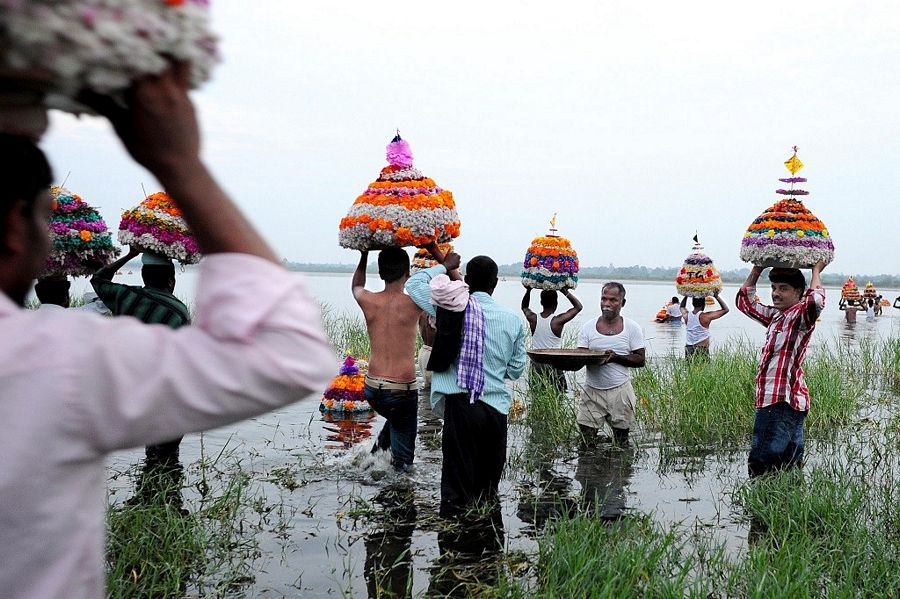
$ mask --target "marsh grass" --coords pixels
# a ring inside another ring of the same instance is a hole
[[[758,362],[757,349],[747,344],[737,344],[711,354],[710,360],[687,360],[674,355],[649,360],[646,367],[637,371],[634,378],[634,385],[639,401],[637,416],[647,430],[661,432],[666,441],[685,446],[702,446],[713,445],[726,448],[745,443],[752,429],[755,412],[754,401],[755,379]],[[861,359],[856,352],[824,346],[805,362],[805,376],[813,400],[806,428],[810,435],[826,435],[850,422],[866,390],[865,377],[853,366]]]
[[[578,429],[576,421],[577,411],[576,400],[566,394],[560,392],[555,388],[551,379],[532,370],[529,374],[528,394],[526,402],[527,411],[524,420],[525,426],[530,430],[532,443],[545,447],[565,448],[570,446],[578,439]]]
[[[358,316],[338,312],[328,304],[321,304],[324,331],[335,352],[339,355],[351,354],[355,357],[368,357],[371,351],[370,342],[365,324]]]

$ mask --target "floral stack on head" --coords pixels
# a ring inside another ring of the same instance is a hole
[[[843,284],[841,292],[841,297],[846,300],[858,301],[861,297],[857,284],[852,277],[848,277],[847,281]]]
[[[805,183],[808,179],[795,176],[804,165],[797,156],[797,147],[793,146],[794,154],[784,163],[792,177],[778,179],[783,183],[789,184],[789,189],[779,188],[775,192],[784,196],[757,218],[749,227],[742,241],[740,257],[743,261],[764,267],[768,266],[796,268],[810,268],[820,261],[827,265],[834,258],[834,246],[825,225],[805,207],[799,198],[808,195],[807,191],[793,187],[798,183]]]
[[[873,299],[877,298],[878,294],[877,289],[871,281],[865,285],[863,292],[863,297],[867,299]]]
[[[372,409],[365,398],[364,388],[365,384],[365,375],[368,365],[365,360],[357,359],[349,355],[345,359],[338,376],[333,379],[328,388],[324,393],[320,403],[320,410],[324,412],[364,412]]]
[[[5,79],[16,81],[16,87],[28,90],[40,86],[46,94],[36,98],[45,106],[77,113],[89,110],[76,99],[83,91],[114,97],[123,94],[137,78],[163,72],[173,59],[190,63],[192,87],[196,87],[209,79],[212,66],[219,61],[218,40],[209,30],[209,0],[17,0],[0,2],[0,44],[3,48],[0,64]]]
[[[528,288],[547,290],[560,290],[568,288],[573,289],[577,287],[579,266],[578,256],[568,239],[559,236],[556,227],[556,214],[550,221],[551,227],[547,235],[534,238],[526,253],[521,274],[522,285]]]
[[[434,266],[438,264],[428,249],[424,248],[418,248],[413,258],[410,269],[411,273],[414,273]],[[441,253],[445,256],[454,250],[453,244],[448,243],[441,243],[438,246]]]
[[[342,219],[339,226],[339,243],[342,247],[358,250],[375,250],[393,247],[423,246],[433,242],[445,243],[459,236],[460,224],[452,193],[437,186],[435,182],[413,167],[413,158],[409,145],[398,133],[387,147],[387,159],[390,165],[384,168],[377,180],[369,185],[365,192],[356,199],[347,216]]]
[[[189,229],[173,199],[164,192],[158,192],[148,196],[136,207],[123,213],[119,227],[118,238],[120,243],[144,251],[162,255],[170,259],[177,260],[184,264],[196,264],[201,258],[199,245]]]
[[[681,295],[694,298],[708,297],[722,289],[722,281],[719,273],[713,262],[704,252],[696,234],[693,239],[694,244],[691,252],[685,260],[683,265],[675,279],[677,292]]]
[[[86,203],[81,197],[62,187],[54,186],[50,191],[52,202],[52,212],[50,222],[50,233],[51,249],[45,270],[40,278],[52,276],[89,276],[98,268],[114,260],[119,252],[113,245],[110,231],[97,210]]]

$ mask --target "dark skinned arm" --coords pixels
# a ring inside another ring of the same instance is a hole
[[[93,276],[99,279],[110,281],[112,280],[116,272],[128,262],[142,252],[133,248],[130,248],[128,253],[122,257],[108,265],[101,268],[95,272]]]
[[[554,317],[551,322],[551,330],[557,337],[561,337],[564,325],[576,317],[583,309],[583,305],[579,299],[572,293],[571,289],[567,288],[560,292],[572,303],[572,308],[561,314]]]
[[[645,366],[646,361],[645,352],[645,348],[641,348],[624,355],[618,355],[609,350],[610,354],[606,361],[607,362],[615,363],[626,367],[635,368],[639,368]]]
[[[537,314],[530,309],[530,299],[532,288],[526,288],[521,304],[521,309],[529,325],[531,333],[534,334],[537,322]]]
[[[360,259],[356,269],[353,275],[351,285],[354,298],[359,301],[360,297],[367,292],[365,288],[366,278],[366,271],[368,260],[368,251],[360,251]]]
[[[432,242],[424,246],[432,255],[436,262],[445,266],[448,277],[452,280],[461,280],[461,276],[459,272],[460,261],[459,260],[459,255],[454,252],[449,252],[446,257],[440,250],[436,242]],[[457,259],[452,260],[449,265],[444,262],[451,256],[455,256]]]
[[[720,308],[719,310],[708,312],[710,313],[703,313],[699,316],[701,323],[704,327],[708,327],[709,323],[714,320],[722,317],[728,313],[730,309],[721,297],[719,291],[716,291],[713,296],[718,301]]]

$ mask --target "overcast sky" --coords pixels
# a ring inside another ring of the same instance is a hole
[[[688,254],[695,229],[719,268],[740,268],[739,243],[748,224],[776,199],[777,178],[789,176],[782,164],[795,143],[806,166],[806,205],[826,223],[837,249],[831,271],[875,273],[900,273],[895,237],[900,227],[900,9],[897,1],[841,2],[505,2],[308,2],[263,0],[251,3],[219,0],[212,3],[215,30],[221,35],[224,60],[211,83],[195,94],[204,128],[204,156],[229,192],[284,257],[297,262],[355,262],[358,255],[337,245],[337,222],[385,164],[384,148],[397,127],[412,146],[416,167],[454,194],[463,228],[456,246],[465,258],[484,252],[503,264],[520,260],[532,237],[544,233],[555,211],[560,232],[571,239],[584,265],[675,266]],[[102,120],[55,114],[44,142],[60,181],[70,171],[67,186],[98,207],[113,228],[121,213],[158,187],[150,175],[129,161]]]

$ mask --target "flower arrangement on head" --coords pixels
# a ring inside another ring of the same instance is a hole
[[[579,266],[578,255],[567,238],[557,235],[556,223],[557,219],[555,213],[550,222],[551,226],[547,235],[534,238],[526,252],[521,275],[522,284],[527,288],[546,290],[560,290],[568,288],[573,289],[577,287]]]
[[[118,238],[119,242],[145,252],[158,254],[185,264],[194,264],[200,261],[201,255],[198,242],[191,233],[174,200],[164,192],[158,192],[148,196],[134,208],[123,213],[119,227]]]
[[[360,412],[372,410],[366,399],[364,390],[365,382],[365,374],[369,364],[364,360],[348,355],[345,359],[338,376],[334,378],[324,393],[320,403],[320,410],[326,412]]]
[[[740,256],[741,260],[760,266],[776,266],[796,268],[809,268],[820,261],[827,265],[834,258],[834,245],[824,224],[802,204],[800,197],[808,195],[807,191],[793,187],[798,183],[805,183],[808,179],[795,176],[804,165],[797,156],[797,147],[793,146],[794,154],[784,163],[792,177],[779,179],[780,182],[790,184],[788,189],[779,188],[775,192],[784,196],[759,216],[749,227],[742,241]]]
[[[74,99],[82,92],[87,91],[105,95],[120,95],[139,77],[163,72],[173,59],[189,63],[191,84],[195,87],[209,79],[212,67],[219,59],[216,36],[209,31],[209,0],[30,0],[0,2],[0,45],[3,49],[0,67],[18,74],[21,80],[40,79],[50,93],[44,100],[47,106],[81,113],[86,109]]]
[[[722,289],[722,281],[719,273],[713,262],[704,252],[696,234],[693,239],[694,243],[691,252],[685,260],[675,280],[678,293],[685,296],[695,298],[709,297]]]
[[[852,277],[848,277],[847,281],[843,284],[841,292],[841,297],[846,300],[857,301],[862,298],[857,285]]]
[[[871,281],[865,285],[863,292],[863,297],[866,299],[873,299],[877,298],[878,294],[877,289]]]
[[[356,199],[347,216],[341,219],[339,227],[339,243],[342,247],[359,250],[373,250],[391,247],[423,246],[433,242],[446,243],[460,235],[460,224],[452,193],[440,187],[432,180],[413,167],[413,157],[408,143],[398,133],[387,147],[387,159],[390,165],[383,168],[377,180],[369,185],[365,192]]]
[[[424,248],[418,248],[414,255],[411,265],[410,271],[413,273],[432,267],[438,264],[428,249]],[[440,243],[438,247],[442,255],[446,256],[450,251],[451,253],[454,249],[453,245],[449,243]]]
[[[59,186],[53,186],[50,191],[52,202],[52,210],[49,227],[50,231],[51,250],[47,260],[46,268],[39,278],[55,276],[89,276],[98,268],[114,260],[119,252],[113,245],[110,231],[97,210],[89,205],[81,197],[67,189]]]

